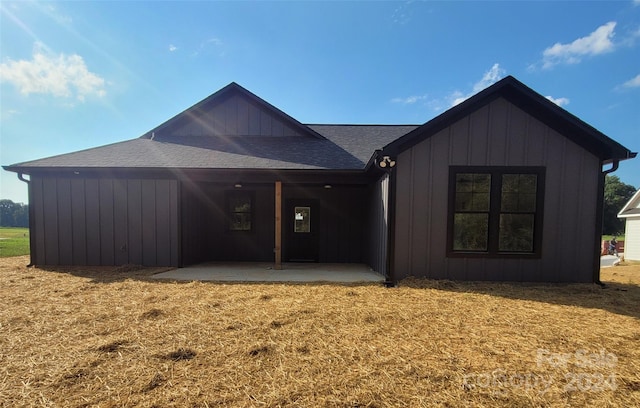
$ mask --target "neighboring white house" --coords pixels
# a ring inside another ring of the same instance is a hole
[[[625,205],[621,210],[618,215],[619,218],[625,218],[626,222],[625,231],[624,258],[627,260],[640,260],[640,189],[633,196]]]

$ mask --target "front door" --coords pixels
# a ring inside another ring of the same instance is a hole
[[[292,199],[287,201],[285,220],[285,235],[284,256],[285,260],[291,262],[318,262],[318,246],[319,242],[318,219],[318,210],[319,206],[317,200],[310,200]]]

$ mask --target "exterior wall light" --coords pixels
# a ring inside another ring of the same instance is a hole
[[[235,183],[234,186],[236,188],[242,188],[242,184],[240,183]]]
[[[393,168],[396,164],[396,161],[390,158],[390,156],[383,156],[381,160],[378,161],[378,166],[381,168],[385,169],[389,169]]]

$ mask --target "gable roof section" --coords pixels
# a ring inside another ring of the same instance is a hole
[[[233,82],[143,135],[141,138],[151,139],[179,143],[181,136],[227,137],[250,136],[306,136],[314,138],[323,139],[321,135],[301,123],[295,119],[234,82]]]
[[[7,166],[7,170],[26,173],[58,169],[112,169],[116,168],[145,169],[182,168],[202,169],[363,170],[373,152],[418,126],[334,125],[305,125],[233,82],[213,94],[136,139],[71,153]]]
[[[636,157],[636,153],[632,152],[612,139],[528,87],[510,75],[440,115],[411,132],[387,145],[383,150],[383,154],[394,156],[428,138],[497,98],[502,97],[571,140],[596,156],[605,164]]]
[[[6,170],[29,174],[33,171],[95,169],[191,169],[349,170],[366,170],[377,154],[394,155],[422,141],[493,100],[503,97],[597,156],[605,163],[636,157],[629,150],[511,77],[507,77],[423,125],[305,125],[235,83],[230,84],[138,138],[82,151],[6,166]]]
[[[618,218],[623,218],[640,217],[640,188],[632,197],[623,207],[618,214]]]

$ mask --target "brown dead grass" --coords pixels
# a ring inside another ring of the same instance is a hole
[[[604,288],[593,285],[521,285],[408,280],[394,290],[377,286],[181,283],[150,281],[146,279],[155,270],[127,267],[126,273],[116,268],[76,268],[49,270],[25,267],[28,257],[0,259],[0,406],[139,406],[143,407],[284,406],[390,407],[395,406],[483,407],[554,406],[630,407],[640,405],[640,265],[629,265],[603,270]]]

